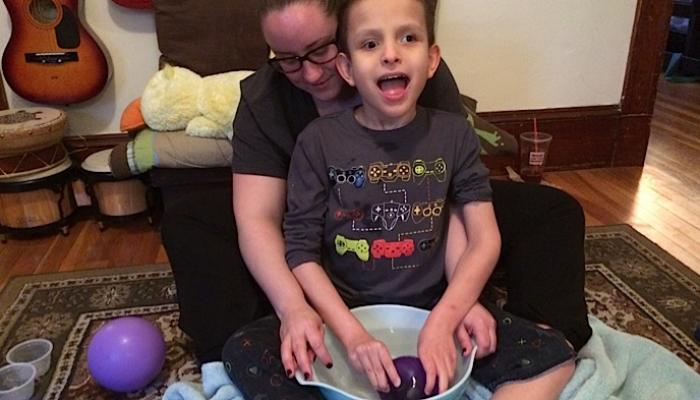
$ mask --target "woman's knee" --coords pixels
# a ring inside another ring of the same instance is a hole
[[[546,191],[548,198],[549,196],[552,213],[561,218],[571,226],[585,226],[585,216],[583,208],[579,201],[570,194],[560,189],[546,186]]]

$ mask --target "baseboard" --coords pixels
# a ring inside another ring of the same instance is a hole
[[[601,106],[495,112],[479,113],[484,118],[513,134],[516,138],[523,132],[533,130],[533,121],[536,117],[539,130],[554,135],[547,164],[547,170],[565,170],[620,166],[643,166],[650,128],[651,115],[624,115],[619,105]],[[113,147],[131,139],[128,135],[122,133],[94,135],[83,137],[68,137],[63,140],[75,159],[80,160],[97,151]],[[517,168],[518,156],[485,157],[485,164],[496,174],[503,174],[507,165]]]
[[[478,113],[479,115],[498,126],[508,131],[517,138],[521,133],[533,130],[533,120],[537,119],[538,130],[552,134],[553,138],[547,163],[547,170],[564,170],[619,166],[643,166],[649,132],[651,115],[624,115],[619,105],[583,107]]]
[[[84,136],[72,136],[64,137],[63,141],[71,156],[76,161],[81,162],[91,154],[103,150],[112,148],[119,144],[128,142],[131,138],[128,134],[122,133],[110,133],[108,134],[99,134]]]

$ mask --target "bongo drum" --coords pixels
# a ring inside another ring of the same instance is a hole
[[[149,192],[148,186],[138,177],[134,178],[118,179],[112,175],[109,165],[109,159],[112,149],[108,149],[91,154],[81,163],[81,174],[84,178],[87,191],[91,198],[100,229],[104,230],[103,216],[110,217],[123,217],[135,215],[149,211],[148,220],[150,224],[152,220],[150,215]]]
[[[73,176],[72,162],[67,157],[63,162],[51,168],[37,173],[0,179],[0,218],[1,240],[5,242],[5,233],[14,232],[20,230],[57,226],[64,235],[68,235],[68,224],[67,217],[71,215],[75,209],[75,204],[70,183]]]
[[[0,111],[0,179],[12,178],[31,175],[54,168],[65,163],[69,155],[61,142],[67,125],[65,112],[56,109],[36,107],[36,108],[15,109]]]

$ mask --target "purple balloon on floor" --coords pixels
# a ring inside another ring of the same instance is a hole
[[[402,356],[394,359],[394,364],[401,379],[401,385],[397,388],[392,388],[389,393],[378,392],[382,400],[417,400],[426,398],[431,396],[424,395],[424,391],[426,382],[426,373],[419,358],[412,356]],[[431,395],[432,396],[437,395],[437,386]]]
[[[108,322],[96,332],[90,341],[87,354],[88,368],[92,376],[99,385],[117,392],[128,392],[140,389],[149,384],[160,372],[165,360],[165,344],[162,333],[159,328],[149,321],[138,317],[123,317]]]

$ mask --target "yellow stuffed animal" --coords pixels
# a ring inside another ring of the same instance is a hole
[[[166,66],[155,74],[149,81],[144,90],[141,100],[141,111],[144,121],[148,127],[156,131],[165,131],[184,130],[189,136],[231,138],[233,133],[232,124],[240,97],[240,81],[250,75],[253,71],[233,71],[202,77],[192,71],[182,67]]]

